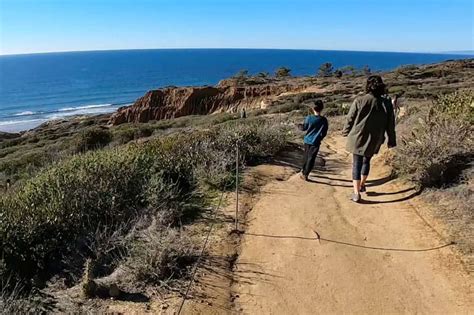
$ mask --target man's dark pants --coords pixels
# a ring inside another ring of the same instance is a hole
[[[305,149],[303,163],[302,172],[305,177],[308,177],[314,166],[315,162],[320,146],[318,145],[314,145],[306,144],[305,142],[304,147]]]

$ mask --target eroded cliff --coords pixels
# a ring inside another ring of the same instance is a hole
[[[153,120],[158,120],[174,118],[189,115],[202,115],[225,111],[234,111],[241,107],[250,108],[248,107],[257,108],[262,106],[264,100],[278,95],[285,92],[296,91],[305,88],[304,84],[296,84],[293,82],[276,82],[272,83],[241,86],[231,81],[226,80],[221,82],[216,86],[194,87],[169,87],[150,91],[136,101],[133,105],[125,107],[119,108],[117,112],[111,116],[110,123],[116,125],[128,122],[147,122]]]

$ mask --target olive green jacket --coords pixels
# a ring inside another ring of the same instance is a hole
[[[390,98],[382,97],[376,97],[370,93],[366,95],[356,98],[349,111],[343,131],[343,135],[348,137],[346,147],[348,151],[354,154],[370,157],[379,152],[381,146],[385,140],[385,133],[388,137],[388,146],[392,147],[396,146],[395,122],[395,117],[393,107]]]

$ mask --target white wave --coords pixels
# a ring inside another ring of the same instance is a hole
[[[58,112],[69,111],[75,110],[75,107],[68,107],[66,108],[62,108],[57,110]]]
[[[14,114],[14,116],[27,116],[36,114],[36,112],[30,111],[26,111],[22,112]]]
[[[64,119],[74,116],[80,116],[104,114],[113,112],[123,105],[105,104],[95,104],[91,105],[86,105],[74,107],[62,108],[61,109],[49,112],[40,112],[26,111],[12,115],[10,120],[0,120],[0,131],[9,132],[17,132],[32,129],[47,121],[53,120]],[[16,119],[13,117],[23,117],[24,115],[25,119]],[[30,119],[27,119],[28,116],[34,116]]]
[[[112,104],[93,104],[91,105],[86,105],[74,107],[70,107],[62,108],[57,110],[58,112],[71,111],[85,109],[96,108],[109,107],[114,105]]]
[[[84,115],[88,115],[101,114],[110,113],[114,111],[119,107],[110,105],[109,106],[95,107],[78,107],[73,110],[50,113],[52,114],[45,116],[49,119],[61,119],[70,116]]]

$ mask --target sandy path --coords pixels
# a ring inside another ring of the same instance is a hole
[[[417,249],[428,249],[448,243],[419,216],[413,207],[417,202],[414,191],[388,180],[388,170],[375,159],[371,177],[370,195],[365,197],[365,204],[354,204],[347,199],[350,193],[349,170],[350,156],[344,152],[343,138],[335,137],[328,140],[322,151],[326,159],[326,170],[314,172],[311,178],[314,182],[304,182],[296,175],[285,181],[272,181],[263,188],[260,198],[248,216],[248,226],[241,245],[241,253],[236,266],[236,282],[233,288],[238,297],[235,302],[237,312],[247,314],[332,314],[336,313],[379,314],[386,313],[461,314],[474,313],[474,298],[472,292],[473,278],[464,270],[451,246],[427,251],[403,251]],[[322,240],[316,242],[314,230],[324,239],[350,243],[352,246]],[[377,250],[366,247],[379,247],[404,250]]]

